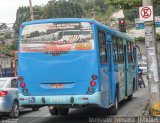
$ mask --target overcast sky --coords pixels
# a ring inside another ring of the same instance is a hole
[[[29,6],[29,0],[0,0],[0,23],[13,23],[15,22],[17,9],[21,6]],[[40,5],[44,4],[44,5],[48,3],[49,0],[32,0],[32,4],[33,6],[36,5]]]

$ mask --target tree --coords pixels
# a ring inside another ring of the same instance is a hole
[[[76,3],[77,2],[63,1],[56,1],[58,2],[48,3],[45,9],[44,16],[46,18],[66,18],[71,17],[69,18],[82,17],[84,14],[84,12],[80,4]]]
[[[30,19],[30,14],[29,7],[19,7],[16,14],[16,20],[13,26],[13,29],[16,31],[14,32],[18,34],[19,33],[19,29],[21,24],[22,23],[26,21],[29,21]]]
[[[11,46],[1,46],[0,49],[0,53],[4,54],[8,56],[13,57],[14,55],[10,47]]]
[[[95,0],[95,5],[98,6],[99,6],[101,12],[103,12],[106,8],[106,4],[105,6],[104,0]]]
[[[139,18],[139,11],[138,7],[133,7],[129,9],[124,9],[125,18],[131,21],[134,21],[135,18]],[[156,16],[160,16],[160,3],[158,4],[154,7],[155,15]]]
[[[13,42],[12,46],[11,44],[10,47],[11,51],[18,50],[18,40],[15,39]]]
[[[6,39],[4,37],[0,36],[0,41],[4,41]]]
[[[33,7],[33,12],[35,21],[36,20],[45,18],[43,17],[44,11],[44,7],[40,6],[37,6],[37,5]]]
[[[127,9],[134,7],[142,6],[141,0],[105,0],[105,3],[108,4],[120,7],[120,8]]]
[[[5,39],[11,39],[12,38],[12,34],[8,32],[5,34]]]
[[[133,9],[124,10],[124,14],[126,19],[130,21],[135,21],[135,18],[139,18],[139,9],[135,8],[131,8]]]
[[[155,8],[155,16],[160,16],[160,3],[156,5]]]
[[[31,20],[30,11],[29,7],[19,7],[16,14],[16,20],[13,26],[13,30],[14,29],[16,34],[20,33],[19,32],[19,30],[21,23],[28,21],[30,21]],[[43,14],[44,10],[43,11],[44,8],[40,6],[34,6],[33,9],[35,17],[35,19],[39,19],[43,18]]]
[[[118,6],[124,9],[128,9],[137,8],[142,6],[142,0],[105,0],[105,3],[108,4],[116,6]],[[156,7],[160,5],[160,1],[158,0],[152,0],[153,6],[156,8],[154,9],[158,8]]]
[[[1,26],[0,24],[0,30],[7,29],[8,28],[6,24],[4,23],[3,22]]]

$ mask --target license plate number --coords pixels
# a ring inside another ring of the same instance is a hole
[[[64,84],[51,84],[51,87],[54,88],[64,88]]]
[[[62,97],[54,97],[56,98],[51,98],[50,101],[56,103],[62,103],[66,102],[66,99]]]

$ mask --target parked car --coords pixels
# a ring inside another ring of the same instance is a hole
[[[147,74],[147,64],[145,63],[141,64],[143,63],[139,64],[139,68],[141,69],[143,74]]]
[[[13,77],[9,77],[5,78],[0,78],[0,113],[10,114],[8,115],[11,117],[15,117],[15,118],[19,116],[19,110],[18,95],[18,90],[17,86],[18,88],[17,78]]]
[[[10,116],[11,118],[15,118],[19,117],[19,111],[22,109],[24,109],[24,107],[20,107],[18,99],[18,79],[15,77],[7,77],[3,78],[0,78],[0,114],[6,114]],[[32,108],[33,111],[39,110],[39,107],[30,107],[28,108]]]

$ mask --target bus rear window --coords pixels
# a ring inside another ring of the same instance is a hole
[[[20,47],[20,51],[23,52],[37,52],[56,51],[68,51],[87,50],[93,50],[94,48],[93,32],[91,27],[90,23],[86,22],[80,22],[78,23],[48,23],[38,24],[26,25],[23,29],[21,36]]]

